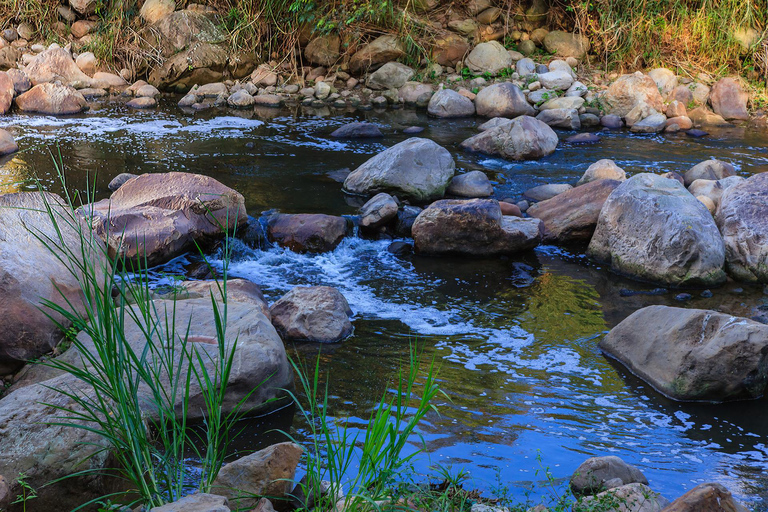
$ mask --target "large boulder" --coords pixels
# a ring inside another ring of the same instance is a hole
[[[492,75],[496,75],[503,69],[509,68],[515,63],[506,48],[496,41],[490,41],[478,44],[470,53],[465,60],[465,65],[472,71],[478,73],[488,73]]]
[[[435,37],[431,51],[432,60],[442,66],[455,66],[465,55],[469,49],[469,43],[461,36],[450,32],[446,32]]]
[[[664,512],[748,512],[748,509],[743,506],[733,498],[732,493],[722,485],[717,483],[704,483],[695,487],[671,503],[668,507],[664,509]]]
[[[723,268],[725,257],[725,247],[710,212],[677,181],[651,174],[643,173],[634,176],[617,187],[604,203],[595,232],[587,251],[589,256],[610,266],[613,271],[639,279],[675,286],[701,285],[709,286],[721,283],[726,279]]]
[[[377,69],[387,62],[394,61],[406,55],[403,43],[394,35],[382,35],[364,46],[355,52],[350,59],[349,66],[350,72],[356,75],[361,74],[367,70],[373,70]]]
[[[85,98],[76,90],[69,86],[51,83],[43,83],[33,87],[28,91],[16,97],[15,102],[19,109],[26,112],[34,112],[43,114],[58,115],[63,115],[80,113],[88,107]]]
[[[469,117],[475,114],[475,106],[471,100],[455,91],[448,89],[442,89],[433,95],[430,99],[427,110],[430,115],[441,118]]]
[[[462,142],[461,147],[466,150],[504,158],[511,160],[535,159],[552,154],[556,149],[558,142],[558,138],[554,131],[546,124],[530,116],[521,116],[509,122],[482,132]]]
[[[282,442],[268,447],[246,456],[237,459],[227,464],[222,467],[212,485],[212,492],[227,498],[234,509],[250,510],[255,507],[261,496],[268,496],[274,499],[284,498],[291,489],[297,466],[300,460],[303,450],[300,445],[290,442]]]
[[[696,180],[702,179],[707,180],[719,180],[736,175],[736,170],[730,163],[714,159],[710,159],[697,164],[684,173],[684,183],[687,188]]]
[[[313,286],[309,287],[295,287],[273,304],[270,309],[273,325],[284,339],[296,341],[306,341],[324,343],[333,343],[343,340],[352,334],[353,329],[350,320],[352,311],[344,296],[337,289],[327,286]]]
[[[592,495],[604,491],[606,483],[612,480],[617,479],[621,481],[621,485],[636,483],[648,484],[648,480],[638,468],[627,463],[617,456],[602,456],[589,458],[578,467],[570,479],[570,488],[575,495]]]
[[[710,92],[709,100],[715,113],[727,120],[749,120],[749,113],[747,109],[747,103],[749,95],[737,80],[732,78],[722,78],[713,86]]]
[[[67,250],[79,254],[83,244],[77,229],[78,223],[69,214],[62,199],[56,195],[27,192],[0,195],[0,234],[0,295],[4,298],[0,303],[0,315],[3,327],[0,331],[0,374],[7,374],[31,360],[51,351],[65,337],[58,324],[62,323],[65,329],[69,326],[63,317],[42,306],[43,301],[51,301],[60,306],[70,305],[82,313],[84,307],[78,278],[70,273],[67,267],[38,237],[58,242],[59,238],[46,209],[46,203],[51,207],[60,229],[61,239]],[[94,248],[91,255],[95,269],[106,269],[106,259],[101,250]],[[88,240],[87,228],[81,223],[84,238]]]
[[[726,268],[734,278],[745,281],[768,283],[768,173],[759,173],[725,190],[721,196],[719,208],[716,215],[716,221],[725,242]]]
[[[331,251],[339,245],[346,235],[347,231],[347,221],[343,217],[320,214],[277,214],[271,216],[268,221],[268,236],[270,241],[296,252],[305,253],[319,253]]]
[[[348,176],[344,183],[344,190],[350,193],[365,196],[372,196],[380,192],[392,193],[403,199],[425,202],[442,197],[455,171],[455,163],[451,155],[447,150],[431,140],[422,138],[410,138],[382,152],[365,162]]]
[[[525,96],[519,87],[509,82],[502,82],[504,83],[495,84],[485,88],[478,92],[475,99],[475,106],[478,115],[491,118],[500,117],[513,118],[523,115],[534,116],[535,110],[528,102]]]
[[[601,100],[606,107],[608,113],[624,117],[634,108],[639,105],[645,104],[658,112],[663,112],[663,100],[656,84],[652,78],[639,72],[632,74],[623,75],[611,84]]]
[[[412,68],[403,64],[395,62],[388,62],[370,75],[366,83],[369,88],[378,90],[384,89],[401,88],[415,73]]]
[[[768,383],[768,326],[754,321],[713,311],[662,306],[649,306],[635,312],[611,330],[599,344],[600,348],[664,394],[676,400],[720,401],[758,398],[762,396]]]
[[[243,196],[212,178],[201,175],[178,172],[144,174],[129,180],[108,198],[82,208],[85,214],[92,217],[95,231],[108,243],[111,254],[119,254],[130,262],[140,261],[150,266],[165,262],[188,250],[221,237],[236,227],[245,225],[247,218]]]
[[[554,241],[562,243],[577,241],[586,241],[590,240],[595,230],[602,207],[610,194],[620,185],[619,181],[607,179],[600,179],[577,187],[557,195],[550,199],[536,203],[526,211],[530,216],[542,220],[545,229],[544,236],[544,241]]]
[[[55,374],[46,380],[17,389],[0,400],[0,421],[7,435],[0,437],[0,473],[16,475],[23,472],[27,475],[27,482],[39,491],[34,507],[44,510],[71,509],[94,497],[105,495],[108,478],[103,472],[112,464],[104,440],[96,434],[83,430],[58,425],[63,412],[48,405],[70,407],[75,403],[51,387],[87,393],[85,386],[70,374]],[[292,386],[293,377],[283,344],[269,320],[252,304],[229,302],[227,307],[225,347],[230,350],[236,345],[229,382],[223,401],[222,411],[227,414],[242,402],[242,411],[256,412],[275,407],[274,399],[285,396],[283,390]],[[209,372],[213,372],[219,352],[217,333],[210,298],[177,301],[152,301],[149,311],[162,326],[173,325],[173,317],[178,334],[169,333],[161,341],[176,340],[176,354],[181,353],[181,336],[188,334],[188,340],[201,354]],[[143,329],[134,322],[131,314],[125,313],[125,338],[136,353],[141,354],[147,342]],[[193,379],[190,385],[188,416],[191,421],[200,420],[205,409],[204,398],[197,380]],[[139,400],[148,419],[157,419],[157,412],[142,384],[139,389]],[[83,368],[83,358],[76,349],[71,348],[59,357],[65,362]],[[50,483],[67,475],[86,470],[101,471],[54,484]],[[92,340],[82,333],[78,336],[86,351],[92,352],[96,350]],[[181,412],[180,402],[183,394],[179,392],[175,404],[176,412]],[[132,313],[142,318],[142,313],[137,309]],[[156,335],[152,342],[162,343]],[[0,502],[0,507],[6,508],[8,504]]]
[[[579,34],[557,31],[549,31],[543,40],[543,44],[547,51],[560,57],[573,57],[577,59],[583,59],[590,48],[590,43],[587,37]]]
[[[28,65],[23,69],[33,85],[52,82],[59,81],[65,85],[74,85],[78,84],[82,87],[91,84],[92,80],[89,76],[82,72],[73,59],[69,51],[62,48],[53,48],[44,51],[36,55]]]
[[[329,67],[336,63],[340,57],[340,39],[338,35],[334,34],[327,34],[312,39],[304,50],[304,54],[308,61],[316,65]]]
[[[503,216],[498,201],[490,199],[473,199],[471,200],[441,200],[434,203],[420,213],[412,227],[412,234],[416,250],[423,254],[440,255],[444,254],[484,256],[511,254],[534,248],[541,240],[542,225],[538,219],[525,219],[509,216]]]

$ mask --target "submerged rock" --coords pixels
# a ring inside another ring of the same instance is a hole
[[[83,207],[83,213],[93,216],[94,230],[108,243],[111,254],[119,254],[134,263],[140,258],[143,265],[153,266],[169,260],[191,248],[197,243],[203,245],[246,223],[247,219],[243,196],[210,177],[188,173],[173,172],[144,174],[129,180],[114,192],[110,198]]]
[[[273,324],[282,337],[287,340],[326,343],[333,343],[341,341],[351,335],[353,329],[350,320],[352,311],[343,295],[335,288],[324,286],[301,287],[297,286],[282,297],[270,308]]]
[[[478,256],[491,256],[505,254],[512,254],[533,248],[541,241],[542,224],[538,219],[525,219],[509,216],[503,216],[498,201],[489,199],[474,199],[470,200],[441,200],[434,203],[420,213],[412,227],[412,233],[417,253],[436,255],[445,254],[458,254]]]
[[[768,326],[754,321],[713,311],[656,306],[650,306],[635,312],[610,331],[598,346],[609,355],[617,359],[663,394],[677,400],[721,401],[758,398],[762,396],[768,383]]]
[[[711,286],[725,281],[723,268],[725,257],[725,246],[709,211],[685,189],[679,182],[656,175],[644,173],[634,176],[620,185],[607,199],[600,214],[596,230],[587,251],[589,256],[610,266],[613,271],[639,279],[677,286],[696,285]]]
[[[422,138],[410,138],[382,152],[365,162],[348,176],[344,182],[344,190],[353,194],[371,196],[381,192],[391,193],[401,198],[421,202],[425,202],[442,197],[455,171],[455,163],[449,152],[431,140]]]
[[[378,126],[374,124],[365,122],[353,122],[341,126],[331,133],[331,137],[338,138],[371,138],[382,137],[383,135]]]
[[[270,217],[268,221],[268,234],[269,240],[293,251],[303,253],[319,253],[331,251],[339,245],[347,233],[347,221],[342,217],[319,214],[277,214]]]
[[[540,158],[554,152],[558,143],[558,138],[554,131],[546,124],[529,116],[520,116],[507,124],[503,124],[495,128],[487,130],[462,142],[461,147],[466,150],[478,152],[511,160],[519,160]]]

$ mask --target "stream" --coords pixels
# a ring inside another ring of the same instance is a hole
[[[295,285],[329,285],[340,289],[354,311],[354,335],[340,344],[321,347],[321,366],[330,378],[332,412],[360,428],[416,342],[440,365],[440,385],[447,395],[438,401],[440,415],[430,414],[420,428],[428,454],[415,462],[418,475],[437,464],[469,470],[471,485],[490,493],[501,480],[519,498],[532,483],[542,484],[542,467],[548,467],[556,478],[567,478],[585,458],[596,455],[617,455],[644,471],[652,489],[672,500],[702,482],[721,482],[754,510],[768,511],[768,399],[722,404],[683,403],[669,400],[601,354],[596,346],[601,336],[635,310],[653,304],[712,309],[745,317],[768,316],[768,289],[731,281],[702,295],[703,290],[685,290],[694,297],[684,302],[677,300],[678,290],[648,295],[654,286],[617,277],[584,257],[584,247],[541,246],[529,253],[493,259],[398,257],[386,251],[390,241],[349,237],[332,253],[305,256],[283,249],[254,250],[236,242],[229,274],[257,282],[271,303]],[[70,187],[82,191],[92,187],[98,199],[109,196],[107,185],[116,174],[179,171],[207,174],[242,193],[250,215],[273,209],[286,213],[357,214],[357,205],[349,203],[333,173],[356,167],[372,156],[409,137],[401,129],[413,125],[426,127],[420,135],[446,147],[456,159],[457,172],[481,169],[493,180],[496,198],[519,198],[524,190],[544,183],[575,183],[592,162],[609,157],[628,173],[682,171],[711,156],[731,162],[743,177],[768,170],[768,134],[737,127],[696,140],[683,134],[638,136],[625,131],[601,133],[602,141],[594,145],[572,145],[562,142],[570,132],[558,132],[562,141],[555,154],[539,161],[509,162],[461,152],[458,143],[476,132],[480,119],[435,120],[416,110],[349,112],[303,108],[183,113],[170,102],[153,111],[132,111],[121,105],[99,107],[77,117],[7,116],[0,125],[11,131],[24,151],[0,160],[0,193],[34,189],[34,175],[51,191],[61,192],[51,158],[61,156]],[[335,141],[327,136],[333,129],[356,119],[380,124],[386,135],[383,139]],[[261,447],[264,429],[254,425],[239,447]],[[287,350],[313,361],[320,347],[288,344]],[[158,270],[171,275],[196,258],[189,254]],[[298,421],[294,426],[299,440],[308,433]]]

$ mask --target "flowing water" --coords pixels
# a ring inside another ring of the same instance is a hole
[[[542,481],[541,463],[558,478],[567,477],[588,455],[615,454],[643,469],[653,489],[672,499],[701,482],[720,481],[756,510],[765,510],[768,499],[768,399],[724,404],[679,403],[667,399],[602,355],[596,345],[604,333],[636,309],[651,304],[716,309],[750,318],[768,309],[768,298],[762,288],[729,282],[705,299],[699,290],[689,290],[694,299],[679,303],[676,290],[660,295],[626,293],[649,291],[654,287],[620,278],[584,258],[582,248],[540,247],[530,253],[495,259],[396,257],[386,251],[389,241],[350,238],[328,254],[300,255],[276,247],[264,251],[237,246],[230,273],[256,281],[271,302],[295,285],[322,284],[340,288],[355,312],[355,335],[338,345],[322,347],[321,365],[330,374],[333,413],[361,426],[416,341],[439,360],[441,384],[449,399],[440,399],[440,415],[429,415],[420,430],[429,455],[417,462],[419,474],[436,464],[469,469],[474,486],[490,492],[499,478],[519,496],[530,483]],[[562,143],[555,154],[540,161],[513,163],[460,152],[458,143],[475,132],[478,119],[430,120],[422,113],[406,110],[362,113],[304,109],[184,114],[171,105],[153,112],[134,112],[115,105],[74,118],[16,116],[2,120],[0,127],[10,128],[25,151],[0,161],[0,189],[5,192],[33,188],[32,176],[38,176],[47,188],[58,191],[50,153],[61,154],[71,187],[82,190],[92,182],[99,197],[106,197],[108,180],[120,173],[183,171],[207,174],[242,192],[251,215],[270,209],[291,213],[356,214],[332,174],[354,168],[371,156],[406,138],[401,129],[412,124],[427,128],[420,136],[430,138],[452,151],[459,171],[483,169],[493,181],[497,198],[518,197],[526,188],[545,183],[576,182],[589,164],[601,158],[612,158],[629,173],[682,171],[711,156],[729,161],[745,176],[768,169],[768,134],[742,128],[723,131],[699,140],[681,136],[635,136],[625,132],[605,133],[597,146],[574,146]],[[334,141],[326,134],[353,118],[379,123],[388,136],[374,141]],[[289,346],[312,359],[319,348],[305,345]],[[260,430],[247,434],[245,445],[259,446]],[[163,269],[171,273],[195,258],[188,256]],[[299,423],[297,436],[307,435]]]

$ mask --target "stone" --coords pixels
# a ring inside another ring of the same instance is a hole
[[[637,105],[645,104],[658,112],[663,111],[663,100],[654,80],[640,72],[632,74],[623,75],[610,85],[600,100],[606,107],[608,113],[624,117]]]
[[[668,118],[687,116],[687,111],[685,105],[679,101],[673,99],[667,106],[665,113]]]
[[[702,179],[707,180],[719,180],[736,175],[736,171],[732,164],[720,160],[710,159],[697,164],[684,173],[684,183],[687,188],[696,180]]]
[[[310,41],[304,50],[304,55],[309,62],[316,65],[328,67],[333,65],[340,59],[340,37],[336,34],[328,34],[316,37]]]
[[[716,211],[716,206],[713,200],[706,196],[701,195],[697,195],[696,198],[698,200],[707,208],[710,213],[714,215]]]
[[[245,89],[241,89],[231,94],[227,99],[227,103],[230,107],[237,108],[245,108],[252,107],[255,102],[254,97],[249,94]]]
[[[554,131],[546,124],[530,116],[521,116],[508,123],[482,132],[461,142],[462,149],[474,152],[478,152],[511,160],[535,159],[552,154],[556,149],[558,142],[558,138]]]
[[[235,510],[252,510],[260,500],[259,496],[269,496],[275,499],[282,499],[291,491],[291,483],[294,479],[297,466],[303,451],[300,445],[288,442],[273,445],[249,455],[237,459],[223,466],[212,484],[211,491],[226,498]]]
[[[403,86],[415,73],[410,67],[400,63],[394,62],[388,62],[380,68],[372,73],[365,84],[371,89],[377,90],[399,88]]]
[[[445,193],[455,196],[473,198],[487,197],[493,195],[493,186],[485,173],[479,170],[475,170],[454,177],[448,187]]]
[[[75,62],[78,68],[84,73],[89,76],[93,76],[97,69],[97,64],[98,62],[95,56],[92,52],[84,52],[78,56]]]
[[[659,133],[665,128],[667,119],[665,115],[660,113],[654,113],[631,126],[631,131],[637,133]]]
[[[596,230],[586,254],[616,272],[638,279],[675,286],[709,286],[721,283],[726,279],[722,268],[725,261],[725,247],[712,217],[705,207],[678,182],[657,175],[641,173],[623,182],[607,199],[600,214]]]
[[[26,75],[22,70],[13,68],[15,69],[10,69],[6,72],[13,82],[14,88],[16,95],[21,94],[27,91],[32,87],[31,83]]]
[[[475,99],[475,107],[478,115],[486,117],[505,117],[512,118],[524,115],[531,116],[535,114],[535,110],[528,102],[524,94],[518,86],[508,82],[503,82],[486,87],[479,91]]]
[[[127,181],[109,198],[83,207],[83,213],[92,218],[95,232],[107,242],[112,253],[118,254],[129,262],[134,262],[140,257],[150,267],[167,261],[198,245],[202,246],[222,237],[238,225],[244,225],[247,219],[243,196],[212,178],[206,176],[180,172],[144,174]]]
[[[492,75],[496,75],[503,69],[510,68],[514,63],[512,58],[504,47],[496,41],[490,41],[478,44],[470,53],[465,60],[465,65],[472,71],[479,74],[488,73]]]
[[[337,289],[326,286],[313,286],[309,287],[295,287],[273,304],[270,310],[273,324],[283,338],[288,340],[327,343],[339,342],[352,334],[353,328],[349,319],[352,312],[345,298]]]
[[[674,72],[666,68],[657,68],[648,72],[648,76],[654,81],[660,93],[663,98],[667,97],[678,85],[678,79]]]
[[[123,184],[129,180],[138,176],[139,175],[128,173],[119,173],[116,177],[112,179],[108,185],[108,189],[113,192],[120,188]]]
[[[331,251],[339,245],[347,233],[347,221],[342,217],[320,214],[277,214],[270,217],[268,221],[268,236],[270,241],[295,252],[304,253],[319,253]]]
[[[153,108],[157,106],[157,102],[154,98],[148,97],[138,97],[140,98],[135,98],[127,102],[125,106],[136,109],[142,109]]]
[[[394,61],[405,56],[405,49],[401,41],[395,35],[382,35],[371,42],[365,45],[354,53],[351,58],[349,64],[349,70],[352,74],[359,75],[369,69],[377,69],[387,62]]]
[[[123,88],[129,85],[127,81],[122,77],[113,73],[101,72],[95,72],[93,78],[93,86],[95,86],[106,89],[118,89]]]
[[[586,55],[590,48],[589,40],[586,36],[555,30],[547,33],[543,40],[543,44],[547,51],[560,57],[573,57],[579,60],[583,59]]]
[[[618,129],[623,128],[624,124],[620,116],[613,114],[609,114],[601,117],[600,120],[600,124],[606,128],[611,129]]]
[[[689,192],[698,199],[702,196],[709,198],[716,209],[719,206],[723,192],[729,188],[744,181],[744,178],[737,176],[732,176],[719,180],[697,179],[692,182],[688,187]]]
[[[501,14],[501,9],[495,7],[491,7],[486,9],[477,15],[478,22],[484,25],[490,25],[498,19]]]
[[[254,105],[257,106],[269,107],[274,108],[278,108],[282,106],[283,100],[281,96],[273,94],[261,94],[253,97]]]
[[[522,210],[520,206],[503,201],[500,201],[499,204],[503,215],[509,215],[517,217],[522,217]]]
[[[472,101],[457,92],[450,89],[442,89],[433,95],[429,102],[427,110],[430,115],[441,118],[446,118],[467,117],[475,114],[475,106]]]
[[[586,85],[576,80],[566,92],[565,97],[584,97],[589,91]]]
[[[623,512],[660,512],[670,503],[666,499],[642,483],[633,483],[612,488],[592,496],[581,498],[573,508],[577,510],[590,510],[595,508]]]
[[[589,241],[593,235],[603,205],[608,197],[619,185],[619,181],[608,179],[599,179],[558,194],[549,199],[541,201],[530,206],[527,212],[530,216],[541,220],[544,225],[544,235],[543,240],[561,243],[567,243],[577,241]]]
[[[491,7],[492,7],[492,0],[469,0],[466,7],[469,13],[474,16]]]
[[[670,398],[688,401],[720,401],[758,398],[762,396],[768,383],[768,326],[758,322],[713,311],[662,306],[649,306],[636,311],[611,330],[598,345],[602,350],[625,365],[636,375]]]
[[[478,131],[485,131],[496,128],[500,126],[507,125],[512,123],[512,119],[501,117],[495,117],[478,126]]]
[[[85,98],[77,91],[72,87],[50,83],[42,83],[33,87],[28,91],[18,96],[15,101],[20,110],[28,112],[33,112],[56,115],[75,114],[87,109],[87,104]]]
[[[469,200],[441,200],[434,203],[420,213],[413,224],[412,231],[416,252],[427,255],[444,255],[449,254],[479,256],[492,256],[516,253],[534,248],[541,241],[541,222],[537,219],[526,219],[510,216],[503,216],[498,201],[490,199],[473,199]]]
[[[23,22],[18,25],[17,29],[17,33],[20,38],[27,40],[31,40],[35,35],[35,31],[34,27],[30,24],[26,22]]]
[[[372,196],[380,192],[392,193],[403,199],[407,199],[419,202],[427,202],[442,197],[455,171],[455,163],[449,151],[430,140],[414,137],[401,142],[366,161],[346,178],[343,190],[356,195]]]
[[[82,297],[78,280],[58,258],[35,235],[61,242],[70,250],[80,254],[82,242],[75,228],[77,221],[71,217],[62,199],[54,194],[33,192],[0,195],[0,209],[4,210],[0,220],[0,231],[3,235],[0,245],[0,271],[2,275],[0,291],[5,298],[0,306],[4,326],[0,331],[0,374],[6,374],[18,368],[26,362],[51,351],[64,337],[56,322],[62,322],[65,328],[70,325],[63,317],[42,306],[42,301],[51,301],[61,306],[70,302],[77,312],[83,313]],[[91,250],[91,262],[97,270],[106,268],[106,258],[100,250]],[[55,233],[49,214],[45,211],[48,204],[61,228],[61,238]]]
[[[560,128],[570,130],[578,130],[582,127],[577,109],[565,109],[557,108],[553,109],[542,110],[536,117],[536,119],[552,127]]]
[[[566,96],[551,99],[538,106],[539,110],[560,109],[580,109],[583,105],[585,100],[581,97]]]
[[[149,84],[145,84],[135,89],[135,97],[148,97],[153,98],[160,95],[160,91],[155,87]]]
[[[730,492],[723,485],[716,483],[704,483],[695,487],[671,503],[665,510],[665,512],[748,512],[748,509],[735,500]]]
[[[323,81],[318,81],[315,86],[315,97],[318,99],[323,100],[329,97],[331,92],[331,86]]]
[[[709,95],[709,100],[715,113],[719,115],[726,120],[749,120],[749,114],[747,104],[749,95],[735,78],[723,78],[714,84]]]
[[[19,51],[15,48],[11,46],[0,47],[0,69],[4,69],[15,68],[17,62],[20,57]]]
[[[582,128],[587,128],[600,126],[600,119],[597,115],[589,113],[579,114],[580,123],[581,121]],[[599,140],[599,136],[595,135],[597,136]]]
[[[665,123],[665,132],[674,132],[683,130],[688,130],[692,128],[693,124],[690,118],[686,116],[680,116],[667,119]]]
[[[449,32],[437,35],[433,43],[431,51],[432,60],[439,65],[451,67],[455,66],[466,54],[470,47],[468,42],[462,37],[456,34]]]
[[[175,10],[176,5],[174,0],[145,0],[140,10],[139,14],[144,21],[150,24],[154,24],[173,13]]]
[[[570,73],[560,70],[538,74],[538,80],[545,89],[565,91],[569,89],[573,85],[574,81],[573,77]]]
[[[58,81],[65,85],[80,84],[90,85],[92,79],[82,71],[80,69],[72,58],[71,54],[67,50],[60,48],[54,48],[45,51],[33,57],[31,62],[23,69],[33,85]]]
[[[466,36],[470,35],[474,33],[478,30],[478,25],[476,21],[470,18],[466,18],[468,19],[453,20],[448,23],[448,28],[462,35]]]
[[[535,73],[536,67],[535,63],[532,59],[528,58],[524,58],[517,61],[515,65],[517,73],[522,77],[533,74]]]
[[[406,82],[398,91],[398,98],[407,105],[415,105],[422,108],[427,107],[434,93],[431,85],[425,84],[418,82]]]
[[[597,134],[591,133],[581,133],[568,137],[564,142],[572,144],[592,144],[600,142],[602,140]],[[580,124],[583,118],[583,115],[579,115]]]
[[[688,116],[695,126],[730,126],[730,124],[721,116],[702,106],[689,111]]]
[[[9,110],[12,104],[16,92],[14,82],[12,78],[8,73],[0,71],[0,115],[5,115]]]
[[[571,491],[578,496],[593,495],[606,490],[605,482],[615,479],[619,479],[621,485],[626,485],[634,483],[648,484],[648,480],[638,468],[627,463],[617,456],[601,456],[589,458],[579,466],[571,477],[570,482]]]
[[[722,193],[716,217],[716,221],[725,242],[726,258],[726,268],[730,275],[741,281],[768,283],[768,225],[765,221],[768,213],[768,174],[758,173],[747,179],[730,187]]]
[[[658,112],[648,105],[644,103],[639,103],[628,112],[625,117],[625,125],[631,128],[635,124],[639,122],[647,117],[657,113]]]
[[[523,55],[528,56],[532,55],[537,51],[536,45],[533,41],[529,40],[523,40],[518,43],[518,49]]]
[[[0,129],[0,156],[4,156],[18,151],[18,145],[11,134],[7,131],[3,129]]]
[[[564,184],[546,184],[534,187],[525,191],[524,196],[525,197],[533,201],[544,201],[552,198],[558,195],[573,189],[572,185]]]
[[[374,124],[365,122],[354,122],[343,125],[332,132],[329,136],[336,138],[371,138],[384,137],[378,126]]]
[[[579,186],[594,181],[604,179],[623,181],[627,179],[625,171],[617,165],[613,160],[607,159],[602,159],[590,165],[576,185]]]
[[[272,69],[272,68],[266,65],[260,65],[251,73],[250,78],[251,81],[254,85],[266,87],[277,85],[278,76]]]
[[[95,13],[98,4],[98,0],[69,0],[69,4],[74,11],[83,16],[89,16]]]
[[[376,195],[365,203],[360,211],[360,224],[361,228],[373,229],[387,224],[396,219],[399,208],[398,204],[392,196],[384,192]]]
[[[158,507],[151,508],[149,512],[230,512],[227,498],[217,495],[201,493],[195,493],[184,497],[174,502]]]

